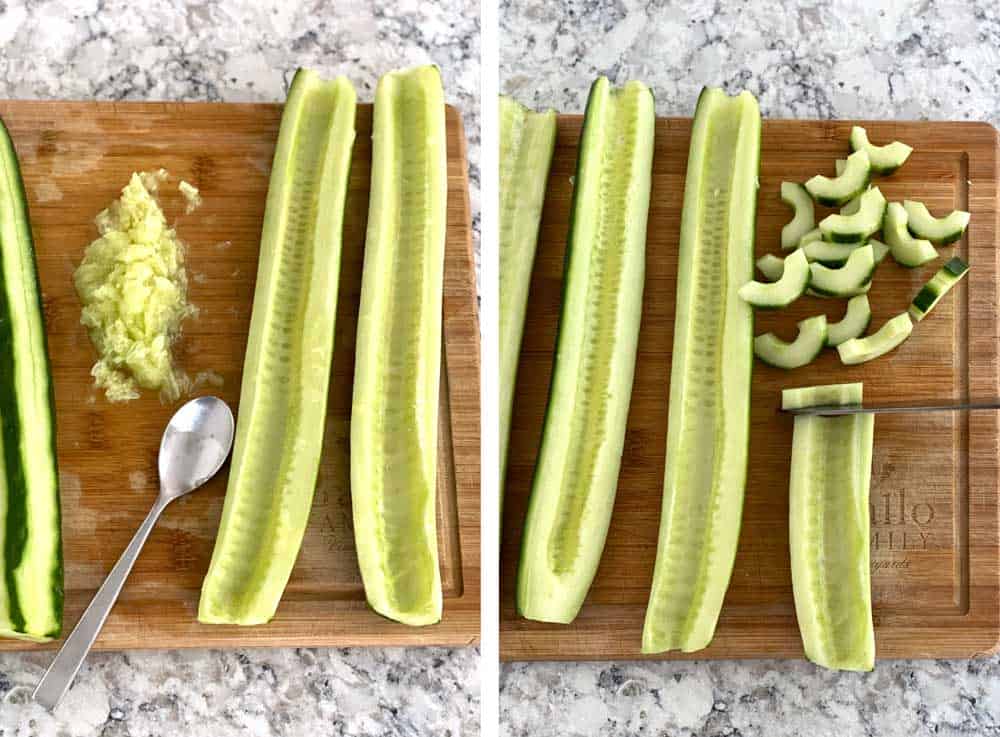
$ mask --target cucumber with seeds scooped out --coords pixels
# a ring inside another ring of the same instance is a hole
[[[819,226],[824,240],[832,242],[845,242],[850,243],[863,242],[881,228],[886,205],[886,200],[877,186],[862,192],[858,199],[859,204],[857,210],[851,214],[833,214],[829,215],[821,221]]]
[[[799,248],[788,256],[782,264],[782,272],[778,280],[768,283],[751,281],[743,285],[739,291],[739,296],[755,308],[762,309],[785,308],[803,294],[808,286],[810,275],[809,264],[804,252]]]
[[[767,333],[757,336],[754,340],[754,353],[760,360],[774,367],[788,370],[804,366],[812,362],[821,353],[827,342],[828,328],[825,315],[818,315],[804,320],[798,323],[798,333],[796,339],[790,343],[782,340],[773,333]]]
[[[927,240],[937,246],[947,245],[961,238],[967,228],[970,218],[970,213],[958,210],[954,210],[946,216],[939,218],[932,216],[923,202],[904,200],[903,207],[907,215],[907,228],[915,238]]]
[[[869,327],[872,317],[872,313],[867,295],[863,294],[849,298],[845,315],[841,320],[835,323],[828,323],[826,346],[835,347],[849,339],[860,337]]]
[[[837,349],[841,360],[845,365],[853,365],[863,363],[879,357],[895,349],[911,334],[913,326],[912,321],[908,313],[902,313],[889,320],[875,333],[863,338],[852,338],[838,345]]]
[[[811,273],[809,285],[812,290],[817,293],[835,297],[844,297],[857,295],[859,289],[869,282],[875,268],[874,251],[871,245],[866,245],[853,251],[848,258],[844,266],[834,269],[827,267],[820,263],[810,263],[810,269]]]
[[[858,126],[853,126],[850,136],[850,144],[853,151],[866,151],[873,172],[882,175],[890,175],[904,163],[912,152],[913,148],[897,140],[882,146],[876,146],[870,143],[865,128]]]
[[[806,189],[816,202],[831,207],[838,207],[845,204],[865,190],[870,179],[870,166],[867,153],[860,151],[852,154],[848,157],[843,172],[836,177],[832,179],[823,175],[817,175],[808,180],[805,184]]]
[[[783,250],[792,250],[800,245],[800,240],[816,226],[815,219],[814,202],[803,185],[793,182],[783,181],[780,188],[780,196],[782,201],[793,208],[794,212],[793,219],[783,227],[781,234],[781,246]]]
[[[923,265],[937,258],[938,252],[930,241],[912,237],[908,229],[908,216],[904,207],[899,202],[892,202],[887,206],[883,223],[883,233],[893,258],[901,265],[910,268],[915,268]]]
[[[941,268],[921,289],[910,305],[908,312],[913,319],[919,322],[932,310],[948,291],[953,287],[967,274],[969,267],[961,258],[954,257]]]

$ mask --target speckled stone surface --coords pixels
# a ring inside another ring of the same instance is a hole
[[[995,1],[905,2],[898,0],[756,0],[752,2],[591,0],[556,3],[533,0],[501,0],[501,88],[529,105],[582,113],[591,79],[602,73],[619,82],[638,77],[653,87],[659,115],[691,115],[699,89],[706,84],[753,91],[765,116],[808,118],[894,118],[971,119],[1000,124],[1000,8]],[[513,664],[503,666],[501,678],[501,734],[517,737],[581,737],[585,735],[730,735],[779,737],[970,735],[1000,734],[1000,659],[880,663],[872,674],[834,674],[797,661],[658,663]]]
[[[75,99],[281,101],[296,66],[310,66],[328,75],[344,73],[354,82],[361,100],[370,102],[379,73],[395,67],[434,62],[442,69],[447,99],[464,112],[472,162],[478,161],[479,5],[475,0],[375,3],[352,0],[296,2],[249,0],[138,3],[115,0],[0,0],[0,97]],[[51,655],[0,654],[0,736],[226,737],[240,735],[444,735],[473,737],[479,733],[478,655],[476,649],[273,650],[100,653],[92,655],[55,718],[30,702],[29,696]],[[473,206],[478,211],[478,168],[471,166]]]

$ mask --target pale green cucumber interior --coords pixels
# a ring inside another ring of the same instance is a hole
[[[961,258],[954,257],[940,269],[934,275],[921,289],[913,300],[908,311],[912,319],[919,322],[932,310],[944,295],[968,273],[969,267]]]
[[[822,240],[822,232],[817,226],[803,235],[800,239],[798,245],[801,249],[811,243]]]
[[[836,296],[849,294],[870,279],[875,266],[873,249],[869,244],[852,251],[844,266],[832,269],[820,263],[810,263],[811,276],[810,281],[810,287],[816,291]]]
[[[890,251],[889,246],[881,242],[874,239],[869,239],[867,244],[872,246],[873,250],[873,256],[876,266],[881,263]]]
[[[838,322],[828,324],[828,328],[826,346],[835,347],[848,339],[860,337],[869,326],[872,316],[870,305],[867,295],[857,295],[848,300],[845,316]]]
[[[870,176],[870,166],[867,153],[860,151],[852,154],[848,157],[842,173],[832,179],[823,175],[817,175],[808,180],[805,184],[807,190],[814,200],[824,205],[839,207],[862,192],[869,182]]]
[[[824,240],[838,242],[855,242],[864,241],[881,227],[886,204],[885,199],[878,187],[873,187],[863,192],[858,199],[859,205],[857,211],[851,214],[832,214],[823,219],[819,226],[823,235]]]
[[[923,202],[904,200],[903,205],[907,215],[907,228],[914,237],[931,241],[934,245],[946,245],[959,239],[965,231],[970,219],[970,213],[958,210],[954,210],[946,216],[939,218],[932,216]]]
[[[931,242],[925,239],[918,239],[911,236],[908,229],[908,215],[903,206],[897,202],[890,202],[886,209],[883,224],[883,233],[894,259],[903,266],[914,268],[927,263],[937,258],[938,253]]]
[[[815,228],[814,202],[804,187],[798,183],[785,181],[781,183],[780,191],[782,201],[793,208],[794,212],[793,219],[783,227],[781,234],[781,245],[783,250],[790,250],[798,247],[802,237]]]
[[[850,136],[850,144],[854,151],[864,150],[868,155],[873,171],[880,174],[889,174],[893,172],[903,164],[914,149],[898,140],[882,146],[876,146],[870,143],[865,128],[858,126],[853,126]]]
[[[763,308],[777,308],[786,307],[803,294],[809,282],[810,275],[808,259],[802,249],[798,249],[783,260],[782,273],[777,281],[769,283],[750,281],[739,289],[739,296],[754,307]]]
[[[908,313],[902,313],[889,320],[875,333],[866,337],[849,339],[837,346],[838,351],[841,361],[846,365],[851,365],[863,363],[879,357],[898,347],[910,334],[913,326],[912,321]]]
[[[773,333],[768,333],[757,336],[754,340],[754,352],[757,357],[769,365],[785,369],[793,369],[806,365],[815,359],[826,345],[827,337],[827,323],[825,314],[808,318],[798,323],[798,333],[794,341],[790,343],[782,340]]]
[[[784,259],[773,254],[766,254],[756,261],[756,267],[762,274],[767,281],[774,282],[780,279],[784,270]]]
[[[835,267],[845,264],[853,252],[862,247],[865,243],[836,243],[825,241],[813,241],[805,246],[803,250],[809,262],[820,262],[831,267]]]

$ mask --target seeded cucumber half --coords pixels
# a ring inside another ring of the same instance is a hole
[[[807,659],[826,668],[865,671],[873,669],[875,649],[871,604],[869,492],[873,443],[874,414],[856,414],[836,417],[796,416],[794,422],[790,476],[789,537],[793,591],[797,619]],[[825,405],[861,405],[863,386],[859,383],[784,390],[782,407],[788,409]]]
[[[499,435],[501,471],[500,478],[501,502],[507,455],[514,390],[530,282],[549,171],[556,139],[556,113],[551,110],[539,113],[533,112],[509,97],[501,96],[499,100],[500,121],[499,228],[500,263],[499,276],[500,431]]]
[[[334,330],[345,197],[353,144],[356,100],[354,89],[343,76],[328,82],[309,70],[296,72],[283,113],[268,191],[248,342],[245,357],[233,457],[219,531],[209,569],[203,584],[198,616],[200,622],[249,625],[268,622],[273,616],[295,562],[308,520],[321,453]]]
[[[783,250],[791,250],[798,247],[803,236],[816,227],[814,202],[803,185],[793,182],[785,181],[781,183],[780,194],[782,201],[793,208],[794,212],[793,219],[783,227],[781,234],[781,246]]]
[[[828,323],[826,346],[835,347],[849,339],[859,337],[866,331],[870,324],[872,317],[872,313],[867,295],[863,294],[849,298],[845,315],[841,320],[835,323]]]
[[[858,199],[859,204],[857,210],[851,214],[831,214],[824,218],[819,225],[824,240],[834,242],[863,242],[881,228],[886,205],[886,200],[877,186],[863,192]]]
[[[936,218],[930,214],[925,204],[916,201],[904,200],[903,206],[907,214],[907,228],[914,237],[927,240],[938,246],[949,244],[961,238],[970,220],[970,213],[964,211],[956,210],[941,218]]]
[[[947,292],[953,287],[967,274],[969,267],[961,258],[954,257],[945,264],[923,287],[913,300],[908,310],[912,319],[919,322],[930,312]]]
[[[758,101],[748,91],[729,98],[721,89],[705,88],[699,99],[692,128],[681,222],[663,502],[655,569],[643,632],[642,651],[646,654],[678,649],[688,652],[705,648],[712,639],[733,566],[741,522],[748,451],[753,332],[753,309],[738,296],[738,288],[752,277],[761,127]]]
[[[908,313],[902,313],[889,320],[875,333],[863,338],[853,338],[845,341],[837,346],[838,352],[842,363],[846,365],[853,365],[863,363],[879,357],[891,351],[900,345],[911,334],[913,326],[912,321]]]
[[[617,91],[602,77],[591,87],[580,145],[564,271],[563,295],[552,380],[522,542],[517,587],[517,608],[524,618],[566,624],[575,618],[587,594],[601,558],[615,496],[633,380],[644,283],[646,231],[650,191],[655,120],[654,100],[647,86],[633,80]]]
[[[891,174],[904,163],[912,152],[912,148],[904,143],[897,141],[881,146],[876,146],[870,143],[865,128],[858,126],[853,126],[850,136],[850,144],[853,151],[865,151],[868,155],[871,166],[873,172],[883,175]]]
[[[798,323],[798,334],[795,340],[790,343],[782,340],[773,333],[767,333],[757,336],[754,340],[754,353],[762,361],[772,366],[788,370],[804,366],[812,362],[821,352],[827,343],[828,329],[825,315],[818,315],[804,320]]]
[[[894,259],[903,266],[910,268],[915,268],[923,265],[937,258],[938,252],[930,241],[912,237],[908,229],[908,216],[904,206],[897,202],[892,202],[887,206],[883,223],[883,235]]]
[[[875,266],[873,249],[871,245],[866,245],[853,251],[843,267],[832,269],[820,263],[810,263],[810,287],[814,292],[836,297],[854,296],[858,288],[870,281]]]
[[[741,298],[757,309],[774,309],[786,307],[801,296],[809,283],[810,273],[808,260],[802,249],[797,249],[785,259],[782,265],[782,272],[778,280],[768,283],[751,281],[741,287],[739,293]]]
[[[806,189],[816,202],[831,207],[839,207],[864,191],[870,179],[870,165],[867,153],[859,150],[848,157],[843,172],[836,177],[832,179],[823,175],[817,175],[808,180],[805,184]]]

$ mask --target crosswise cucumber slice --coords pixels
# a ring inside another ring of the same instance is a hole
[[[899,264],[911,268],[919,267],[937,258],[938,253],[931,242],[925,239],[918,239],[911,236],[908,229],[908,216],[904,207],[899,202],[892,202],[887,206],[883,223],[883,233],[893,257]]]
[[[825,241],[814,241],[806,245],[803,249],[809,262],[819,262],[831,267],[838,267],[846,263],[852,253],[863,246],[865,242],[851,243],[836,243]]]
[[[762,361],[775,367],[789,370],[809,364],[820,354],[827,342],[828,329],[825,315],[818,315],[804,320],[798,323],[798,334],[795,340],[790,343],[782,340],[773,333],[767,333],[757,336],[754,340],[754,353]]]
[[[730,98],[720,89],[705,88],[699,99],[692,128],[682,213],[663,501],[655,570],[643,631],[642,652],[653,653],[674,649],[693,651],[706,647],[711,641],[732,571],[742,514],[749,436],[753,317],[751,308],[738,297],[737,288],[752,277],[761,127],[759,104],[747,91]]]
[[[836,346],[841,360],[846,365],[852,365],[866,362],[879,357],[891,351],[900,345],[911,334],[913,325],[909,313],[902,313],[889,320],[875,333],[864,338],[852,338]]]
[[[591,88],[579,150],[564,274],[563,296],[552,381],[524,531],[517,584],[517,608],[524,618],[567,624],[575,618],[587,594],[601,558],[614,501],[623,446],[635,364],[644,280],[646,230],[650,192],[655,120],[653,96],[645,85],[632,81],[615,91],[606,78],[599,78]]]
[[[809,264],[805,254],[801,249],[797,249],[783,261],[781,274],[778,280],[770,283],[751,281],[743,285],[739,291],[739,296],[745,301],[757,308],[769,309],[786,307],[803,294],[809,282],[810,275]]]
[[[847,340],[861,336],[867,330],[872,318],[872,313],[867,295],[859,295],[849,299],[845,315],[840,321],[828,324],[826,346],[835,347]]]
[[[907,215],[907,228],[914,237],[927,240],[938,246],[949,244],[961,238],[970,220],[970,213],[959,210],[954,210],[946,216],[939,218],[932,216],[923,202],[904,200],[903,207]]]
[[[297,71],[284,109],[269,185],[250,328],[244,365],[234,449],[221,523],[211,563],[203,584],[197,619],[204,623],[257,624],[271,620],[294,564],[308,520],[321,453],[334,330],[345,197],[353,144],[356,99],[353,87],[343,76],[326,82],[309,70]]]
[[[870,280],[875,267],[874,252],[871,245],[866,245],[853,250],[843,267],[832,269],[820,263],[816,262],[810,264],[810,288],[818,293],[837,297],[852,296],[856,294],[856,290]]]
[[[889,246],[875,239],[869,239],[867,243],[873,247],[873,255],[876,266],[881,263],[890,252]]]
[[[817,227],[804,234],[800,239],[798,245],[799,248],[803,248],[809,244],[815,242],[822,240],[822,231]]]
[[[919,322],[932,310],[945,294],[967,274],[969,267],[961,258],[954,257],[941,268],[921,289],[910,305],[908,312],[914,320]]]
[[[784,259],[773,254],[767,254],[756,261],[756,266],[768,282],[775,282],[780,279],[784,271]]]
[[[881,228],[886,205],[886,201],[878,187],[873,187],[862,193],[858,199],[859,205],[857,211],[850,214],[833,214],[829,215],[821,221],[819,226],[825,240],[833,242],[862,242]]]
[[[883,175],[891,174],[904,163],[912,152],[913,148],[897,140],[883,146],[876,146],[870,143],[865,128],[858,126],[853,126],[850,136],[850,144],[853,151],[865,151],[868,155],[872,170],[876,173]]]
[[[781,183],[780,194],[782,201],[793,208],[794,212],[793,219],[783,227],[781,234],[781,246],[783,250],[791,250],[798,247],[802,237],[816,227],[815,219],[814,202],[803,185],[793,182],[785,181]]]
[[[863,151],[858,151],[848,157],[842,173],[832,179],[823,175],[817,175],[808,180],[805,184],[807,190],[814,200],[826,206],[839,207],[864,191],[870,179],[870,167],[868,154]]]

